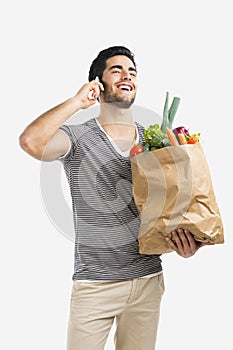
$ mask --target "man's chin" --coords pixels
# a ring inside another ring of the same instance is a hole
[[[127,109],[131,107],[134,102],[135,98],[136,97],[132,98],[133,97],[129,98],[130,97],[126,98],[125,96],[125,98],[114,96],[105,96],[104,101],[105,103],[110,104],[115,107],[123,109]]]
[[[133,103],[132,101],[118,101],[116,102],[112,102],[113,105],[118,108],[122,109],[126,109],[130,108]]]

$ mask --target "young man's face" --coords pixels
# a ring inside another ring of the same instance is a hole
[[[137,88],[138,87],[137,80],[137,73],[134,65],[132,61],[126,56],[121,55],[117,55],[107,59],[106,63],[106,67],[103,72],[102,79],[103,84],[105,89],[101,96],[100,102],[105,103],[113,103],[117,105],[122,108],[129,108],[135,100]]]

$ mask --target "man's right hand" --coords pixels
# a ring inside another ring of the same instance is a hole
[[[85,109],[95,104],[97,100],[97,99],[100,95],[101,91],[105,91],[104,90],[103,84],[96,80],[92,80],[91,82],[84,84],[75,96],[75,98],[78,98],[80,102],[80,109]]]

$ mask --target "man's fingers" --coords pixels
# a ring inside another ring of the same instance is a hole
[[[170,246],[173,250],[177,251],[177,248],[173,241],[168,237],[165,237],[166,240]]]
[[[184,234],[186,238],[186,240],[190,248],[194,249],[196,246],[196,242],[193,235],[189,232],[191,231],[185,230],[184,229]]]
[[[184,254],[183,247],[182,243],[176,231],[173,231],[171,234],[171,239],[168,237],[166,237],[166,240],[173,250],[174,250],[179,254],[181,255]]]
[[[176,231],[171,232],[172,240],[165,239],[167,240],[167,241],[174,250],[180,255],[184,257],[189,257],[193,255],[197,249],[195,240],[191,233],[187,230],[179,229]]]
[[[103,84],[95,80],[91,81],[93,82],[90,82],[89,92],[88,95],[88,99],[92,100],[96,100],[99,96],[101,91],[105,91],[104,90]]]
[[[178,230],[179,231],[173,231],[172,234],[172,239],[174,240],[179,251],[183,253],[184,251],[184,237],[181,238],[182,232]]]

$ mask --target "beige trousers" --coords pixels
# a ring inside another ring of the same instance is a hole
[[[141,278],[125,281],[95,282],[90,282],[74,281],[72,289],[71,300],[70,317],[68,329],[67,350],[103,350],[114,319],[116,319],[115,350],[154,350],[155,347],[161,299],[164,291],[164,286],[163,273],[153,277]]]

